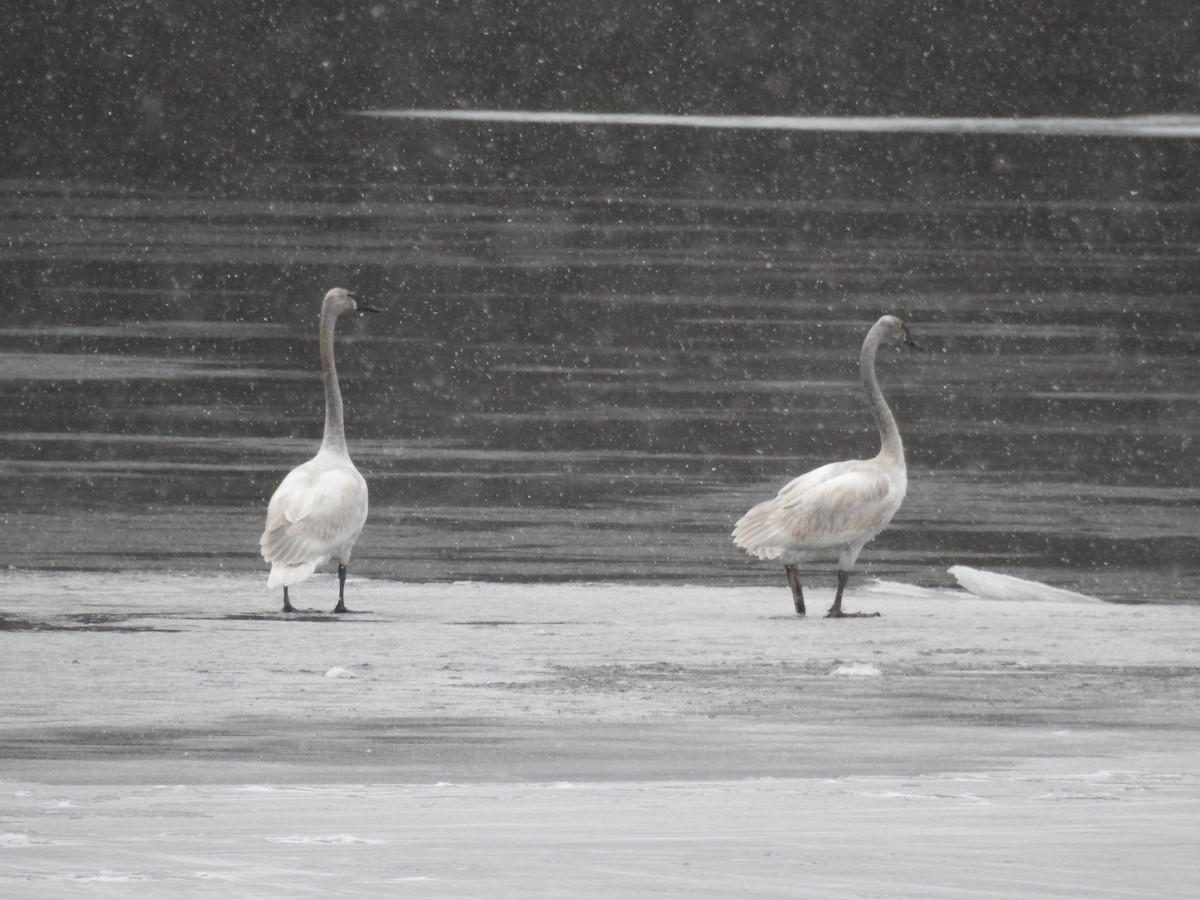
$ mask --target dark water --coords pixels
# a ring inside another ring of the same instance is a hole
[[[324,289],[346,285],[388,312],[339,325],[339,359],[352,453],[371,486],[372,511],[352,568],[357,574],[401,580],[535,579],[778,584],[787,606],[782,572],[735,551],[727,536],[739,513],[797,474],[826,461],[874,454],[878,442],[857,385],[856,356],[864,332],[881,312],[901,312],[930,353],[883,352],[879,373],[909,449],[910,496],[891,527],[863,551],[862,574],[944,586],[951,564],[992,568],[1117,600],[1195,601],[1200,595],[1200,354],[1200,203],[1066,198],[991,200],[806,199],[715,190],[379,184],[344,180],[298,188],[282,183],[211,194],[27,181],[0,183],[0,286],[8,316],[0,330],[0,491],[6,564],[17,567],[258,571],[257,543],[266,500],[285,471],[314,453],[323,417],[314,323]],[[829,585],[832,569],[821,566],[813,585]]]

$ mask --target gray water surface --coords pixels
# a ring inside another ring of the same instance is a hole
[[[339,324],[338,353],[352,454],[371,486],[371,512],[351,572],[399,580],[631,580],[779,585],[787,607],[783,571],[740,554],[727,537],[737,516],[795,475],[828,461],[876,453],[878,440],[858,387],[857,352],[866,329],[883,312],[901,313],[929,353],[882,352],[879,376],[904,434],[910,469],[909,497],[892,525],[862,553],[861,575],[942,586],[955,563],[995,569],[1118,600],[1195,601],[1200,595],[1200,482],[1195,461],[1200,423],[1199,204],[1155,201],[797,199],[678,189],[659,192],[608,187],[440,186],[342,182],[212,193],[12,181],[0,184],[0,286],[8,314],[0,332],[0,506],[10,567],[254,571],[265,503],[285,471],[315,453],[324,413],[315,339],[316,310],[327,287],[345,285],[387,312]],[[814,569],[814,587],[832,586],[832,562]]]

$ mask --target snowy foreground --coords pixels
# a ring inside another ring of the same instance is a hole
[[[581,585],[407,584],[351,580],[346,599],[361,614],[283,616],[262,578],[9,572],[0,577],[0,896],[11,898],[132,897],[495,897],[1164,898],[1196,896],[1200,864],[1200,607],[1126,606],[1052,599],[984,599],[966,591],[860,584],[845,597],[848,611],[882,611],[882,619],[796,618],[784,582],[772,589]],[[333,608],[335,581],[321,574],[295,590],[297,605]],[[822,612],[829,600],[819,585],[808,593],[810,609]]]

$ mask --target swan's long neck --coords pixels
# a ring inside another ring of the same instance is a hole
[[[875,370],[876,353],[884,333],[873,328],[864,342],[860,357],[861,378],[871,412],[879,429],[881,444],[880,456],[888,457],[903,467],[904,461],[903,445],[896,421],[880,389]]]
[[[321,316],[319,330],[320,354],[325,393],[326,411],[323,440],[321,450],[348,455],[345,436],[343,405],[334,358],[334,333],[337,316],[323,309]]]

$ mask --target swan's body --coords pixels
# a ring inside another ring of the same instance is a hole
[[[322,305],[319,329],[320,350],[326,401],[326,414],[323,440],[316,457],[290,471],[269,501],[265,530],[260,540],[261,555],[271,566],[268,587],[284,589],[284,612],[294,612],[288,596],[288,587],[309,577],[317,567],[333,558],[338,559],[339,595],[335,612],[346,612],[344,593],[346,570],[353,547],[364,526],[368,508],[367,484],[352,462],[346,446],[342,400],[334,360],[334,331],[337,317],[346,313],[377,310],[357,303],[347,291],[336,287],[326,294]]]
[[[264,559],[272,565],[267,584],[272,589],[289,587],[308,578],[318,566],[336,557],[343,566],[348,563],[352,549],[364,526],[368,507],[368,493],[365,481],[347,456],[322,449],[314,458],[292,470],[285,478],[272,497],[268,507],[267,524],[261,542]]]
[[[756,505],[737,522],[732,536],[737,546],[762,559],[783,561],[798,614],[806,613],[798,566],[815,556],[836,556],[838,564],[838,585],[829,617],[853,616],[841,610],[842,591],[863,546],[885,528],[900,507],[906,493],[907,479],[903,448],[897,424],[879,388],[875,372],[876,351],[885,340],[916,347],[900,319],[885,315],[868,331],[860,356],[861,377],[868,402],[880,433],[881,451],[872,459],[843,461],[824,465],[792,480],[772,499]]]

